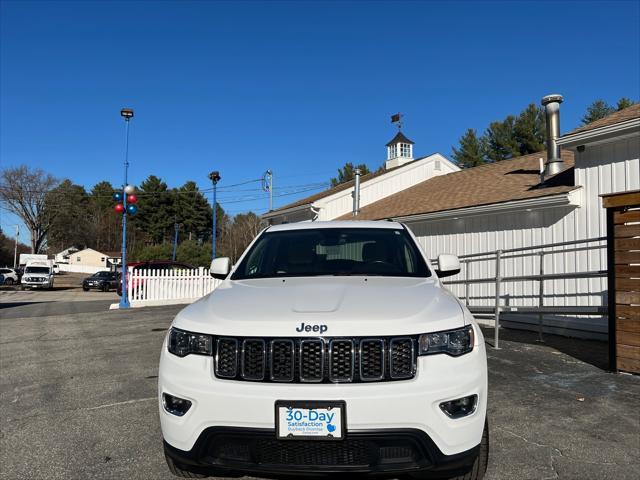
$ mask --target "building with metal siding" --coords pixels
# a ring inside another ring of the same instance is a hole
[[[635,105],[555,139],[553,148],[562,149],[561,173],[541,179],[539,165],[547,152],[539,153],[461,171],[439,154],[408,162],[389,162],[387,171],[363,179],[361,190],[361,212],[356,218],[365,220],[390,218],[404,222],[415,234],[428,257],[434,259],[441,253],[451,253],[462,256],[554,243],[593,239],[606,236],[606,219],[599,195],[640,189],[640,105]],[[538,280],[527,280],[503,284],[500,298],[505,308],[520,306],[538,306],[541,296],[545,306],[602,306],[607,304],[607,277],[545,280],[542,296]],[[547,250],[541,257],[534,248],[528,252],[504,255],[501,264],[502,277],[536,275],[542,270],[545,275],[607,270],[605,242],[600,241],[564,248]],[[264,215],[272,223],[341,219],[351,219],[353,181]],[[549,332],[594,338],[606,338],[607,323],[604,317],[544,315],[545,329]],[[468,285],[453,284],[449,288],[470,304],[489,307],[495,304],[495,285],[490,283]],[[464,261],[458,278],[482,278],[495,276],[495,257],[478,255]],[[503,315],[510,326],[528,328],[538,323],[538,316],[510,315]],[[399,152],[388,147],[389,155]],[[441,171],[436,170],[436,162],[440,163]]]
[[[413,230],[429,258],[435,259],[439,253],[466,255],[561,242],[592,239],[606,236],[606,220],[600,194],[640,189],[640,106],[636,105],[559,138],[558,145],[575,154],[575,165],[565,170],[572,171],[574,179],[565,186],[573,188],[566,191],[548,190],[532,185],[524,189],[526,182],[521,185],[522,195],[531,195],[537,187],[538,196],[522,199],[515,187],[511,194],[514,199],[505,198],[495,203],[482,203],[482,193],[476,193],[476,198],[446,199],[461,181],[472,198],[478,183],[487,189],[500,188],[499,181],[524,169],[518,164],[525,159],[515,159],[475,168],[431,180],[364,208],[358,218],[367,219],[392,218],[404,222]],[[583,278],[545,281],[543,298],[545,306],[599,306],[607,303],[607,278]],[[543,269],[545,274],[607,270],[606,249],[595,247],[599,242],[586,249],[544,254]],[[570,335],[604,338],[607,330],[606,319],[546,315],[545,322],[546,331]],[[504,306],[537,306],[539,297],[539,281],[522,281],[503,285],[501,299]],[[539,273],[540,255],[513,254],[502,259],[502,276],[534,275]],[[469,285],[468,290],[462,285],[452,285],[451,289],[463,299],[468,292],[469,304],[490,306],[494,304],[495,288],[491,283]],[[495,259],[479,256],[464,265],[460,278],[483,278],[495,275]],[[537,322],[537,317],[507,316],[511,326],[524,326]],[[434,208],[434,200],[420,204],[420,198],[427,199],[426,194],[443,197],[442,204]],[[488,173],[492,168],[505,170],[492,178]],[[448,201],[458,208],[445,208]],[[468,205],[459,207],[461,201]]]

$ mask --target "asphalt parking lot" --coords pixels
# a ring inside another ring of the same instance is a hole
[[[156,400],[156,383],[158,355],[165,331],[180,306],[108,311],[109,299],[91,302],[16,302],[0,291],[0,400],[3,410],[0,433],[0,479],[171,479],[163,458]],[[640,377],[610,374],[596,367],[587,352],[602,352],[603,344],[596,342],[569,342],[548,336],[547,344],[537,344],[525,334],[504,335],[500,352],[489,348],[491,449],[487,480],[526,479],[637,479],[640,468]]]

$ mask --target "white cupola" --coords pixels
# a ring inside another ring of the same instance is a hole
[[[384,167],[388,170],[405,164],[413,160],[413,148],[414,142],[407,138],[402,132],[398,132],[392,140],[386,144],[387,150],[387,160]]]

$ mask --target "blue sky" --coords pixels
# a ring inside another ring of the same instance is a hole
[[[467,127],[483,131],[489,122],[517,112],[549,93],[563,93],[562,131],[576,127],[588,103],[599,97],[613,103],[621,96],[640,98],[640,3],[636,1],[576,2],[179,2],[163,1],[122,2],[117,1],[51,2],[5,1],[1,2],[0,75],[0,166],[27,164],[89,187],[101,180],[122,183],[124,124],[118,113],[122,106],[132,106],[137,114],[131,124],[130,179],[135,184],[154,173],[175,187],[191,179],[206,188],[208,171],[221,170],[221,187],[259,178],[268,167],[274,170],[276,188],[314,184],[328,180],[344,162],[364,162],[374,169],[384,162],[386,142],[395,134],[388,115],[400,111],[405,115],[405,133],[416,142],[414,153],[419,156],[438,151],[448,156]],[[266,194],[248,190],[259,188],[257,182],[219,194],[224,208],[233,213],[249,209],[262,211],[268,207]],[[16,219],[2,210],[1,227],[10,235]],[[295,200],[295,194],[275,198],[276,207]],[[248,196],[252,201],[228,203]],[[275,195],[293,191],[286,187]]]

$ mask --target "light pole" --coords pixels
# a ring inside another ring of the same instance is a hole
[[[218,171],[213,171],[209,174],[209,178],[213,184],[213,214],[212,237],[212,260],[216,258],[216,234],[217,212],[216,204],[217,200],[217,184],[221,177]]]
[[[129,134],[129,126],[130,120],[134,115],[133,109],[127,108],[123,108],[120,113],[125,120],[126,128],[125,150],[124,171],[124,182],[123,187],[124,191],[123,200],[123,205],[124,209],[122,215],[122,242],[121,265],[121,279],[122,293],[119,304],[120,308],[130,308],[127,291],[127,275],[126,252],[126,232],[127,210],[127,195],[133,192],[133,188],[131,192],[126,191],[129,189],[128,180],[128,169],[129,165],[128,158]]]

